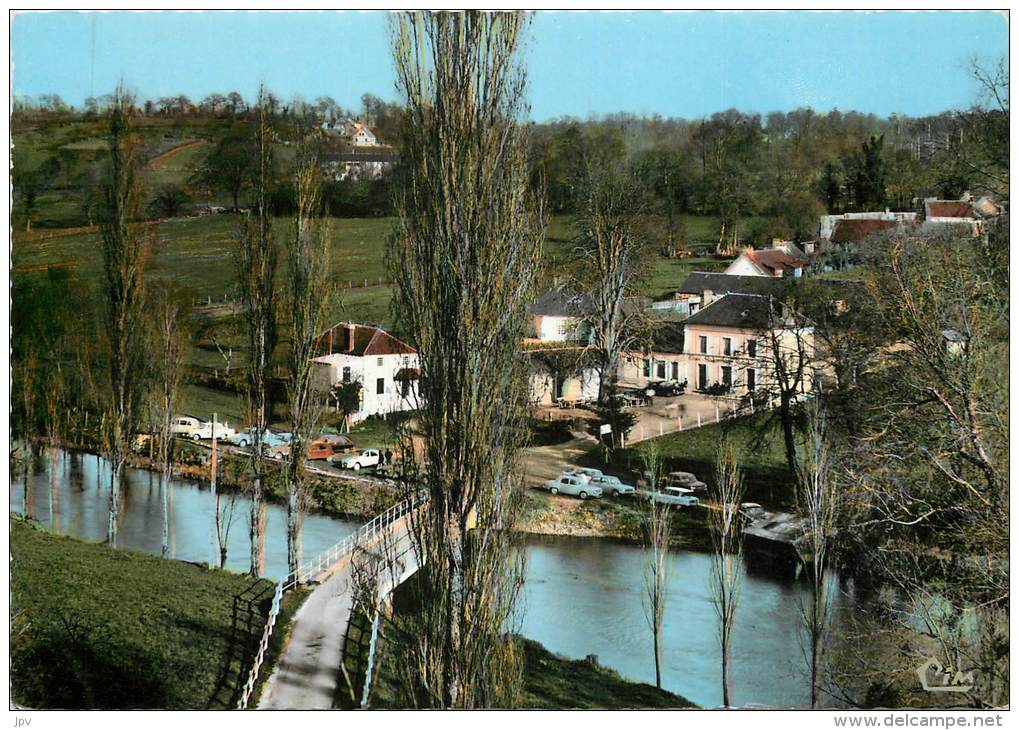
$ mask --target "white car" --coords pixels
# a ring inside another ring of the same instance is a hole
[[[175,418],[171,427],[173,434],[196,441],[212,438],[213,424],[191,416]],[[235,431],[225,423],[216,422],[216,433],[217,439],[228,439],[235,435]]]
[[[599,497],[603,494],[601,487],[591,484],[587,479],[580,475],[564,474],[557,479],[551,480],[545,483],[544,487],[554,495],[561,493],[576,496],[583,500],[589,496],[594,497]]]
[[[583,467],[574,467],[564,472],[564,475],[580,475],[584,477],[589,481],[593,480],[597,478],[601,478],[605,476],[601,470],[595,468]]]
[[[338,463],[342,468],[351,469],[358,471],[362,468],[374,467],[379,465],[381,461],[381,457],[380,452],[376,449],[365,449],[358,454],[345,457]]]
[[[599,477],[594,477],[590,479],[590,483],[598,486],[602,489],[603,493],[616,497],[633,495],[635,492],[635,487],[622,483],[618,477],[608,475],[604,475]]]

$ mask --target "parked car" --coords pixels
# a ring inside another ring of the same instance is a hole
[[[366,449],[357,454],[345,456],[340,459],[329,459],[333,463],[338,463],[343,468],[358,471],[363,468],[375,467],[379,465],[381,461],[381,455],[379,449]]]
[[[201,430],[205,422],[193,416],[180,416],[173,419],[171,430],[172,434],[191,439],[193,434]]]
[[[648,383],[643,393],[648,396],[656,396],[671,397],[681,395],[685,391],[686,381],[656,381]]]
[[[699,505],[699,498],[693,495],[688,491],[681,487],[665,487],[661,493],[671,498],[669,501],[684,506],[694,506]]]
[[[760,504],[752,502],[743,502],[740,507],[741,514],[743,514],[748,520],[752,522],[762,518],[768,514]]]
[[[332,446],[335,455],[352,452],[356,447],[356,443],[347,435],[341,434],[324,434],[319,437],[329,442]]]
[[[561,493],[573,496],[577,496],[581,499],[585,499],[590,496],[593,497],[600,497],[603,493],[601,487],[592,484],[581,475],[567,474],[563,474],[557,479],[549,480],[543,487],[547,489],[554,495]]]
[[[292,442],[293,434],[286,432],[276,432],[269,430],[264,430],[262,437],[262,443],[263,449],[268,450],[269,448],[288,445]],[[253,428],[248,428],[240,431],[225,439],[228,443],[242,448],[246,448],[252,445],[256,439],[257,429]]]
[[[676,487],[689,492],[706,491],[706,484],[698,479],[693,473],[677,471],[669,473],[667,477],[666,483],[668,487]]]
[[[580,476],[584,478],[588,481],[605,476],[602,471],[596,468],[582,467],[574,467],[563,472],[563,476],[567,475],[574,476]]]
[[[337,453],[332,441],[321,436],[309,441],[306,450],[306,458],[310,460],[327,460]]]
[[[594,477],[590,479],[590,483],[601,488],[603,493],[616,497],[633,495],[635,492],[635,487],[622,483],[618,477],[609,475],[604,475],[599,477]]]
[[[173,434],[196,441],[212,438],[213,423],[190,416],[182,416],[174,419],[171,429]],[[228,439],[234,435],[235,431],[226,422],[216,422],[216,434],[218,439]]]

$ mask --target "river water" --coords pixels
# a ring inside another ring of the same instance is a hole
[[[596,654],[600,663],[631,679],[654,683],[651,636],[642,607],[644,554],[640,547],[609,540],[559,537],[531,537],[526,541],[527,573],[518,620],[520,633],[571,659]],[[733,703],[738,706],[803,707],[810,701],[800,616],[807,587],[788,578],[750,572],[743,581],[733,640]],[[717,618],[708,588],[711,558],[705,553],[677,551],[670,555],[670,576],[663,637],[663,685],[706,708],[721,705]],[[105,540],[108,513],[109,473],[105,462],[91,455],[59,452],[54,481],[48,459],[39,459],[28,499],[32,516],[55,531],[90,540]],[[208,486],[176,479],[171,482],[171,556],[179,560],[216,562],[213,499]],[[161,551],[162,507],[158,474],[125,468],[120,544],[155,554]],[[321,515],[307,515],[304,522],[303,541],[305,557],[317,555],[357,529],[356,523]],[[267,518],[265,575],[275,578],[286,573],[285,508],[269,504]],[[249,566],[248,501],[238,496],[229,538],[228,568],[245,572]],[[25,514],[24,484],[19,473],[12,481],[10,511]]]

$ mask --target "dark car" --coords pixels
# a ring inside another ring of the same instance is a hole
[[[685,390],[686,382],[666,381],[657,381],[648,383],[645,390],[645,394],[664,397],[671,397],[681,395]]]

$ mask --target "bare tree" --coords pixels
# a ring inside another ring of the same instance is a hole
[[[657,688],[662,689],[662,634],[669,576],[668,550],[671,536],[671,504],[658,502],[653,493],[659,491],[662,479],[662,462],[660,453],[654,444],[641,450],[650,494],[647,499],[646,509],[642,516],[642,522],[646,557],[644,569],[644,590],[642,602],[646,620],[652,633],[656,683]]]
[[[288,508],[287,532],[289,570],[294,573],[300,565],[300,534],[306,448],[322,410],[321,404],[316,401],[311,378],[312,359],[330,297],[328,273],[328,233],[315,219],[319,198],[318,194],[320,185],[318,157],[310,134],[300,143],[295,179],[297,210],[293,223],[293,230],[287,241],[289,302],[290,347],[288,353],[289,376],[288,393],[292,437],[290,459],[287,474]]]
[[[252,470],[250,535],[251,545],[251,575],[258,576],[262,561],[264,536],[263,467],[262,443],[271,418],[271,361],[277,338],[276,286],[275,281],[278,253],[273,235],[270,205],[270,192],[275,134],[272,127],[268,97],[263,87],[259,93],[255,139],[254,210],[245,219],[241,234],[238,262],[238,273],[248,329],[249,349],[249,408],[254,428],[251,460]]]
[[[155,294],[152,308],[154,345],[156,378],[161,450],[162,534],[162,557],[169,557],[169,495],[173,458],[173,445],[172,422],[179,401],[185,368],[185,360],[190,344],[190,333],[188,327],[188,312],[179,295],[169,290],[161,290]]]
[[[821,701],[825,674],[824,661],[828,635],[832,593],[829,578],[831,545],[837,526],[838,493],[833,471],[833,463],[827,435],[826,414],[814,400],[807,408],[807,443],[799,475],[801,507],[807,524],[808,555],[810,560],[811,582],[808,606],[804,607],[804,622],[809,642],[809,663],[811,683],[811,707],[816,708]]]
[[[647,338],[648,324],[641,307],[626,307],[626,299],[635,295],[635,286],[646,268],[650,247],[641,227],[643,190],[630,172],[618,169],[591,166],[587,172],[585,206],[578,221],[581,232],[578,236],[576,250],[584,265],[584,284],[591,289],[595,310],[588,318],[593,334],[599,374],[599,403],[604,404],[613,392],[623,353],[643,351]]]
[[[725,707],[730,707],[732,699],[732,632],[738,605],[743,573],[743,541],[740,511],[745,488],[736,450],[728,439],[721,446],[717,456],[715,476],[710,495],[715,505],[708,511],[713,550],[710,586],[719,623],[719,637],[721,652],[721,668],[723,703]]]
[[[529,191],[521,120],[524,74],[516,59],[526,21],[521,13],[419,13],[400,15],[394,24],[393,43],[398,82],[407,107],[401,160],[404,170],[397,196],[398,226],[391,251],[396,277],[394,304],[420,354],[418,426],[425,456],[420,468],[408,463],[415,451],[406,434],[401,450],[408,478],[428,491],[429,503],[413,517],[413,546],[423,567],[419,577],[422,605],[407,662],[406,702],[433,707],[493,707],[512,702],[520,672],[505,672],[513,644],[501,635],[522,581],[522,556],[513,548],[511,527],[521,482],[515,459],[525,419],[527,399],[526,366],[519,350],[540,253],[543,219]]]
[[[108,361],[112,401],[110,418],[112,427],[108,455],[112,466],[107,540],[111,547],[116,547],[120,502],[120,481],[137,417],[143,360],[142,343],[143,336],[142,317],[144,298],[144,273],[148,234],[143,224],[139,223],[140,193],[138,170],[140,162],[138,141],[131,131],[131,118],[134,113],[133,99],[119,87],[109,113],[109,156],[105,189],[105,208],[100,225],[101,248],[104,277],[105,325],[109,348]]]

